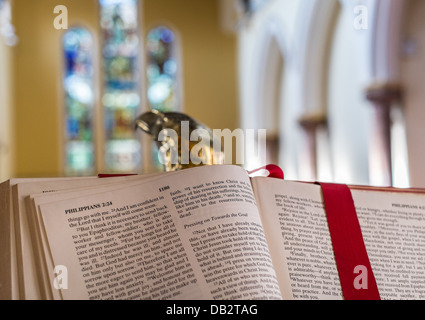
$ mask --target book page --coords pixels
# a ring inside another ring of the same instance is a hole
[[[0,184],[1,188],[0,193],[1,198],[0,211],[1,244],[0,249],[1,260],[0,273],[0,297],[7,299],[17,300],[25,298],[25,294],[22,289],[22,282],[21,278],[22,272],[22,260],[19,252],[21,247],[20,237],[21,233],[19,217],[19,209],[14,198],[13,189],[19,183],[25,183],[47,181],[54,180],[58,178],[18,178],[9,180]]]
[[[284,297],[290,299],[323,299],[342,298],[342,294],[335,262],[320,186],[311,184],[263,178],[255,178],[252,182],[270,245],[273,260],[283,272],[278,272],[279,281],[283,292],[292,291],[292,294]],[[351,191],[366,248],[379,291],[381,299],[425,299],[425,194],[405,192],[377,191],[372,188],[357,189],[352,187]],[[356,275],[353,269],[353,281]]]
[[[277,271],[279,282],[284,299],[300,299],[304,300],[323,299],[327,300],[342,299],[342,293],[335,261],[320,187],[316,185],[259,177],[251,179],[269,245],[273,262]]]
[[[380,294],[382,299],[411,300],[425,300],[425,194],[402,192],[389,192],[352,190],[353,197],[365,244]]]
[[[18,276],[13,262],[12,253],[12,245],[11,241],[13,237],[11,236],[12,217],[11,213],[13,209],[11,207],[11,189],[9,180],[0,184],[0,259],[2,262],[0,265],[0,300],[9,300],[14,298],[13,293],[14,293],[13,286],[15,282],[17,288],[17,283],[13,280]]]
[[[75,185],[89,185],[91,181],[97,181],[96,177],[87,177],[85,178],[46,178],[30,180],[23,180],[17,183],[12,186],[13,207],[14,237],[15,243],[13,251],[15,252],[16,258],[19,289],[20,294],[19,299],[27,299],[32,300],[41,298],[37,281],[35,264],[34,263],[34,255],[32,251],[32,241],[26,212],[25,197],[32,192],[50,192],[54,188],[61,189]]]
[[[84,197],[45,204],[39,206],[54,265],[66,267],[68,288],[60,287],[63,299],[269,299],[282,299],[247,172],[241,168],[234,166],[209,166],[180,171],[169,177],[160,178],[145,184]]]
[[[18,275],[18,281],[20,289],[20,295],[19,299],[28,299],[33,300],[42,298],[38,282],[37,269],[34,260],[34,255],[33,248],[34,240],[31,236],[29,224],[29,217],[26,211],[25,198],[32,193],[39,193],[43,192],[50,193],[56,192],[62,190],[83,187],[91,187],[106,185],[122,181],[123,182],[131,180],[141,180],[142,176],[129,176],[127,177],[120,177],[105,179],[99,179],[95,177],[59,178],[48,178],[28,180],[21,180],[13,185],[13,200],[14,214],[13,218],[14,226],[14,236],[15,242],[14,251],[16,255]]]
[[[124,186],[128,187],[149,181],[155,179],[161,175],[155,174],[149,174],[151,175],[121,177],[104,179],[92,180],[84,184],[84,188],[75,188],[82,183],[69,183],[68,187],[74,187],[70,189],[61,190],[61,184],[55,183],[46,184],[50,187],[48,189],[44,183],[44,189],[50,191],[40,194],[31,194],[26,197],[26,211],[28,218],[29,228],[31,231],[31,243],[32,249],[35,253],[33,271],[37,273],[37,280],[40,285],[37,294],[43,299],[50,299],[59,297],[57,290],[51,291],[51,272],[54,268],[52,260],[44,254],[48,249],[47,240],[43,231],[43,227],[41,223],[41,215],[38,209],[39,205],[62,200],[73,199],[92,194],[119,189]],[[25,195],[30,187],[34,192],[35,186],[27,186]],[[26,282],[31,280],[28,276]],[[170,172],[168,175],[174,174]]]

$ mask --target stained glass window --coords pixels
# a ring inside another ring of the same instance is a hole
[[[139,53],[138,8],[137,0],[99,0],[101,12],[102,48],[103,74],[103,93],[102,102],[104,109],[105,153],[105,170],[109,172],[135,172],[141,168],[141,146],[132,125],[139,112],[140,98],[139,88],[140,80],[138,57]]]
[[[93,137],[93,106],[94,102],[93,79],[93,62],[92,58],[93,50],[93,39],[90,33],[84,28],[72,28],[63,36],[63,46],[65,62],[65,74],[63,83],[65,91],[65,117],[66,121],[65,128],[65,166],[66,174],[71,175],[81,175],[93,173],[95,165]]]
[[[147,37],[147,48],[148,62],[147,66],[148,94],[148,100],[151,108],[163,111],[175,111],[178,107],[177,86],[178,84],[177,79],[178,65],[176,57],[176,49],[175,34],[168,28],[164,26],[160,26],[150,30]]]
[[[179,108],[178,89],[179,82],[177,81],[178,69],[176,40],[174,32],[165,26],[159,26],[148,31],[146,42],[147,62],[146,74],[147,82],[147,96],[150,108],[164,112],[175,111]],[[154,168],[159,171],[163,170],[163,165],[159,162],[158,150],[155,144],[152,147],[152,161]]]

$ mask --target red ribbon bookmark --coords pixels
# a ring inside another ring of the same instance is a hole
[[[345,185],[318,183],[322,188],[328,223],[338,271],[343,293],[345,300],[380,300],[379,292],[366,249],[350,189]],[[367,283],[364,283],[367,278]]]
[[[258,168],[252,171],[249,171],[248,174],[252,174],[261,170],[266,170],[268,171],[268,175],[267,177],[271,178],[275,178],[284,180],[284,175],[283,171],[279,166],[271,164]]]

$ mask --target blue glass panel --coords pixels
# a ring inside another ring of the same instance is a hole
[[[136,171],[141,168],[140,144],[137,140],[136,133],[133,129],[133,122],[138,115],[140,102],[140,95],[139,91],[140,83],[139,65],[138,56],[139,52],[138,5],[136,0],[100,0],[101,10],[102,52],[104,88],[102,100],[104,111],[104,125],[106,141],[105,162],[107,171],[118,172]]]
[[[89,32],[83,28],[73,28],[66,32],[63,38],[64,62],[65,75],[64,77],[63,86],[65,93],[65,157],[65,170],[67,174],[74,175],[93,174],[95,167],[94,162],[93,135],[93,105],[94,101],[93,78],[93,62],[92,58],[93,46],[93,40]]]
[[[80,173],[89,172],[93,166],[94,160],[94,155],[93,157],[94,151],[93,145],[91,142],[81,141],[70,141],[67,145],[66,151],[67,155],[67,159],[66,160],[69,165],[70,169],[69,169],[71,173]]]
[[[173,32],[164,26],[160,26],[151,30],[147,37],[147,42],[148,64],[147,68],[148,90],[148,100],[151,108],[163,111],[174,111],[178,108],[177,91],[177,72],[178,67],[175,56],[175,36]]]

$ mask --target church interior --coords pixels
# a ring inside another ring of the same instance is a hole
[[[0,180],[23,177],[85,176],[101,173],[143,173],[161,169],[156,160],[156,150],[149,136],[133,128],[133,121],[143,112],[154,109],[165,112],[182,112],[214,129],[267,130],[266,159],[248,158],[243,165],[250,169],[268,163],[280,165],[289,180],[316,181],[361,185],[425,188],[425,92],[421,78],[425,73],[425,2],[421,0],[64,0],[0,0]]]

